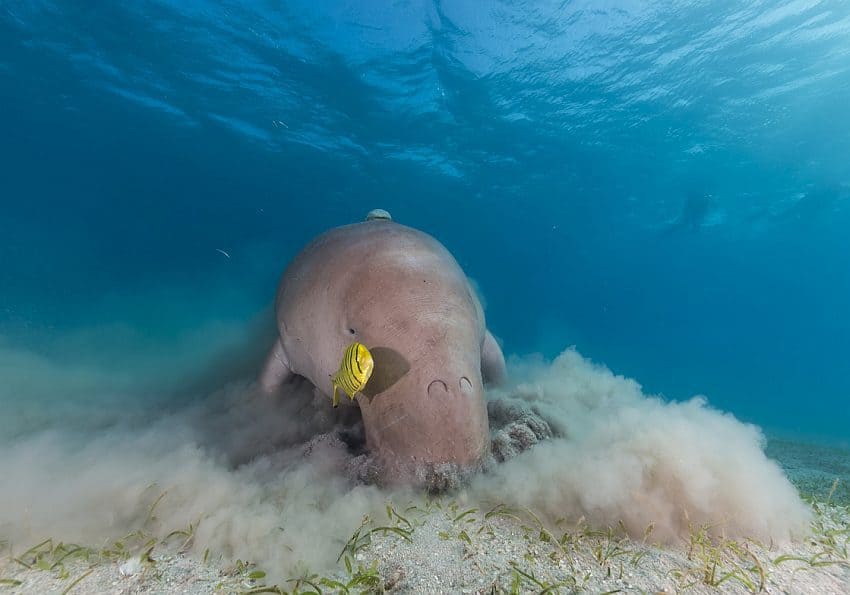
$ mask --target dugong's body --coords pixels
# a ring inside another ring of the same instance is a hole
[[[327,396],[331,408],[332,377],[339,368],[346,347],[356,340],[371,350],[375,365],[371,378],[356,398],[362,413],[367,447],[377,459],[383,480],[390,483],[423,480],[429,472],[446,464],[474,469],[489,451],[489,431],[484,389],[485,382],[499,382],[505,374],[504,357],[493,336],[486,330],[482,308],[463,271],[448,251],[430,235],[386,220],[371,220],[330,230],[310,243],[289,265],[280,282],[275,305],[279,337],[267,360],[260,382],[265,392],[273,392],[292,373],[305,377]]]

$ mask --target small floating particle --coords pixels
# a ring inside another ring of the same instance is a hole
[[[230,259],[231,258],[228,252],[225,251],[221,249],[216,248],[216,251],[220,253],[226,257],[228,259]]]

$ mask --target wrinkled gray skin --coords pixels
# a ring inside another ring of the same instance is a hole
[[[272,393],[293,374],[303,376],[327,396],[331,408],[332,376],[339,369],[346,346],[357,340],[369,348],[375,361],[374,371],[364,390],[355,397],[362,414],[367,446],[378,465],[381,483],[426,483],[434,471],[450,467],[461,471],[476,469],[489,453],[489,432],[484,383],[500,383],[505,377],[505,362],[499,345],[486,329],[482,308],[459,264],[439,242],[423,232],[383,219],[375,219],[330,230],[310,243],[290,264],[280,282],[275,305],[279,337],[268,357],[260,381],[263,391]]]

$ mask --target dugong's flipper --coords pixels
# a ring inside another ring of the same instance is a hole
[[[504,382],[507,379],[506,366],[503,353],[494,336],[488,330],[486,331],[481,353],[481,370],[484,383],[491,386],[498,385]]]
[[[262,373],[260,377],[260,386],[263,393],[270,394],[276,391],[292,374],[287,357],[279,337],[275,343],[266,359]]]

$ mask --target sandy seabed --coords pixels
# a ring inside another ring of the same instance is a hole
[[[335,569],[320,576],[306,569],[272,582],[264,570],[248,560],[232,560],[195,546],[192,526],[157,537],[140,531],[95,548],[79,548],[50,541],[25,552],[5,552],[0,562],[0,590],[11,593],[336,593],[387,592],[410,593],[681,593],[850,593],[850,509],[845,504],[824,502],[842,494],[843,477],[823,484],[828,470],[801,466],[803,461],[816,459],[841,464],[845,451],[782,440],[767,450],[787,455],[790,478],[805,489],[823,487],[822,499],[808,502],[812,513],[810,531],[805,537],[781,544],[744,538],[728,539],[698,525],[676,543],[656,543],[650,525],[642,538],[627,537],[621,527],[594,528],[584,521],[544,523],[532,512],[496,504],[487,510],[469,505],[465,491],[434,498],[415,494],[407,502],[387,501],[385,511],[373,518],[365,516],[352,534],[338,536],[339,561]]]

